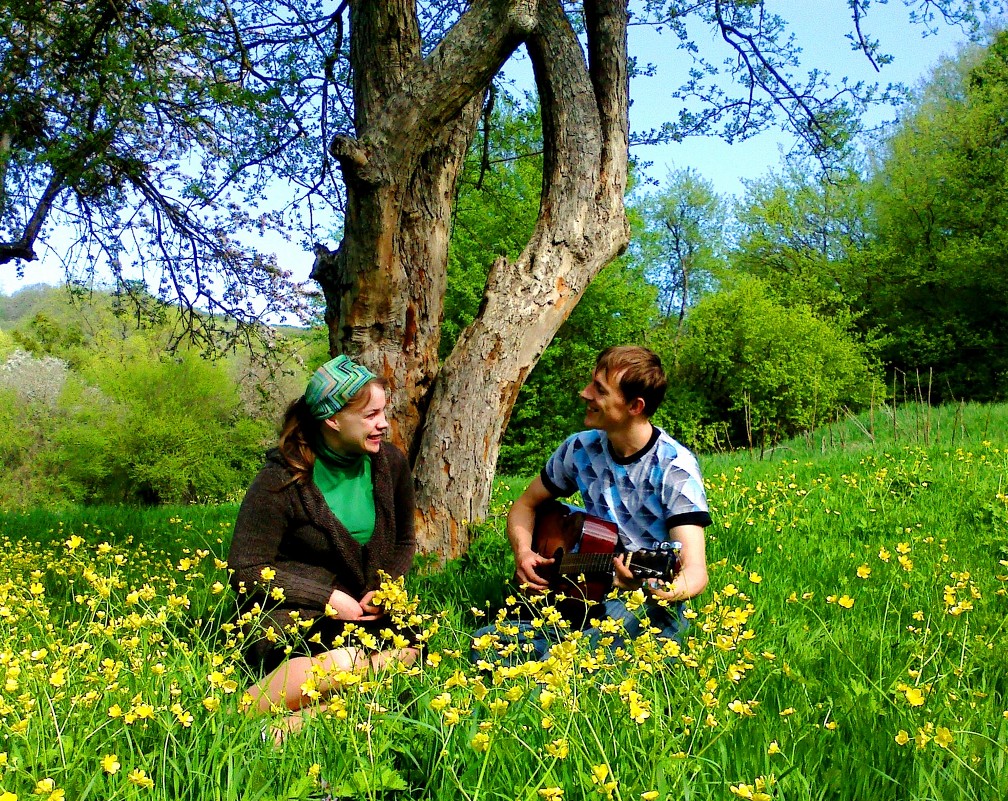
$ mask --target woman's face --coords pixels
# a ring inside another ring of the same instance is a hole
[[[386,398],[385,390],[378,382],[371,382],[360,391],[368,396],[364,404],[360,405],[356,396],[349,406],[345,407],[332,417],[324,421],[323,434],[329,447],[342,453],[355,454],[377,453],[389,427],[385,414]]]

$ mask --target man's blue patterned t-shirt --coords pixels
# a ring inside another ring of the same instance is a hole
[[[708,526],[711,521],[701,473],[695,456],[661,429],[656,428],[647,447],[627,459],[620,459],[612,453],[606,434],[598,430],[584,431],[571,436],[550,457],[541,475],[547,490],[557,497],[566,497],[580,491],[587,513],[614,522],[618,526],[623,547],[630,551],[653,548],[666,540],[670,527],[686,524]]]

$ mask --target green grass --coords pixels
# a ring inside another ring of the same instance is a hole
[[[222,629],[236,606],[217,560],[225,554],[236,507],[192,507],[145,511],[115,508],[0,514],[0,739],[0,798],[141,799],[320,798],[543,799],[558,798],[999,800],[1008,796],[1008,407],[966,405],[939,410],[908,407],[849,420],[764,453],[702,457],[715,523],[707,532],[712,585],[693,604],[692,638],[679,650],[641,639],[632,652],[591,654],[574,643],[547,664],[479,672],[467,659],[471,631],[506,594],[504,585],[513,568],[504,532],[505,509],[526,481],[501,478],[491,514],[466,557],[440,569],[423,562],[407,582],[432,633],[426,664],[353,686],[279,750],[261,740],[262,721],[239,711],[241,691],[248,681],[234,637]],[[122,768],[109,774],[102,761],[113,754]]]

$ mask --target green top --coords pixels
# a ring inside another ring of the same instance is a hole
[[[368,544],[374,532],[375,522],[375,507],[371,474],[371,461],[369,456],[347,457],[328,448],[319,449],[313,471],[313,479],[336,518],[344,525],[353,539],[363,546]]]

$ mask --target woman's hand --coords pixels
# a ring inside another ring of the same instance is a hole
[[[335,611],[338,618],[342,620],[352,621],[369,620],[377,619],[381,615],[374,612],[378,609],[368,604],[366,607],[348,594],[334,588],[328,601],[328,605]],[[364,601],[369,601],[373,593],[364,596]]]
[[[364,613],[378,617],[386,614],[382,608],[371,603],[372,597],[376,594],[377,590],[373,590],[366,593],[359,603]]]

